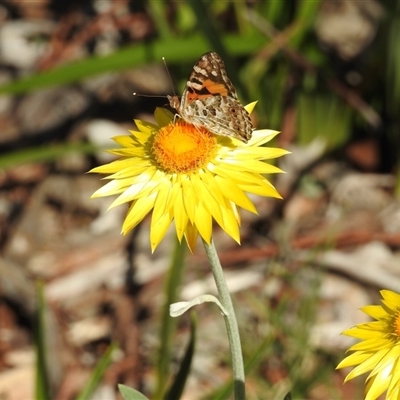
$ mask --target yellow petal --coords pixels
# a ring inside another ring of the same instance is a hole
[[[258,101],[253,101],[255,102],[250,103],[245,106],[244,107],[249,114],[251,114],[254,108]]]
[[[192,253],[194,252],[196,247],[198,235],[198,231],[196,227],[192,224],[189,222],[187,226],[187,228],[185,232],[185,237],[187,244],[189,248]]]
[[[369,305],[360,308],[362,311],[371,317],[378,320],[387,316],[387,312],[381,307],[383,306],[373,305]]]
[[[212,215],[217,221],[220,225],[223,224],[222,219],[222,214],[219,205],[212,196],[198,175],[192,175],[191,180],[193,184],[193,187],[196,194],[197,198],[201,199],[201,203],[199,203],[203,214],[207,209],[209,215]],[[195,219],[198,220],[198,215],[199,210],[197,208],[195,214]],[[201,234],[202,231],[196,222],[196,226]],[[204,236],[202,237],[206,240]]]
[[[233,181],[219,176],[215,176],[215,180],[220,187],[223,188],[226,197],[239,206],[253,213],[258,214],[254,205],[248,197],[239,186],[236,185]]]
[[[259,147],[267,143],[272,140],[275,136],[279,134],[279,131],[277,131],[266,129],[262,129],[264,130],[257,130],[252,132],[252,137],[248,143],[247,142],[247,146],[251,146],[252,148],[257,147]]]
[[[141,198],[134,202],[129,209],[125,220],[122,227],[122,231],[125,235],[134,228],[137,224],[143,220],[143,219],[153,207],[155,202],[156,194],[152,194],[146,198]]]
[[[365,354],[369,354],[370,356],[364,361],[359,365],[352,370],[346,377],[346,381],[355,377],[361,375],[374,369],[378,362],[380,361],[387,351],[381,351],[383,350],[376,352],[367,352],[365,353],[361,352],[357,352],[352,355],[357,355],[361,358],[360,359],[364,358]]]
[[[289,153],[289,152],[283,149],[278,148],[266,147],[256,147],[250,150],[249,152],[247,148],[238,148],[234,153],[234,160],[265,160],[272,159],[280,157]]]
[[[202,237],[207,244],[210,244],[211,239],[212,227],[212,222],[211,215],[205,208],[201,203],[198,203],[196,207],[195,214],[195,219],[194,224]]]
[[[346,357],[340,362],[336,368],[337,369],[339,369],[349,367],[360,364],[369,358],[370,358],[371,354],[369,353],[364,353],[358,352],[350,355]],[[348,378],[346,378],[347,382]]]
[[[184,204],[184,206],[190,221],[193,223],[195,218],[195,209],[197,200],[193,186],[192,181],[186,176],[185,175],[181,181],[182,187],[184,194],[183,198]]]
[[[347,330],[342,333],[348,336],[363,340],[373,338],[377,338],[382,337],[382,332],[380,331],[368,329],[364,329],[361,327],[365,324],[363,324],[360,326],[354,327]]]
[[[168,125],[174,119],[174,115],[171,112],[164,108],[157,107],[154,114],[156,121],[159,127],[162,127]]]
[[[170,209],[168,199],[171,194],[172,189],[169,182],[160,183],[159,188],[156,199],[152,216],[152,221],[157,221],[162,218],[163,214],[169,214]]]
[[[179,241],[181,241],[184,234],[185,233],[188,222],[188,216],[185,209],[182,195],[182,191],[180,191],[174,203],[174,212],[175,224],[177,236]]]
[[[133,131],[129,131],[136,137],[139,137],[140,133],[144,133],[148,135],[152,133],[153,132],[158,131],[158,126],[146,121],[138,120],[135,119],[134,121],[136,125],[140,132]]]
[[[122,135],[113,137],[112,140],[113,140],[120,145],[124,147],[131,147],[135,145],[135,142],[132,136],[127,134],[128,135]],[[138,133],[140,132],[131,131],[131,132]]]
[[[381,394],[387,390],[390,380],[390,376],[386,376],[386,375],[381,373],[371,380],[369,380],[366,389],[366,393],[365,400],[374,400],[378,398]]]
[[[152,217],[150,232],[150,240],[152,252],[154,252],[156,248],[165,236],[166,233],[172,221],[172,213],[165,213],[155,222]]]
[[[130,202],[139,198],[148,197],[150,194],[159,184],[158,182],[151,180],[151,177],[147,177],[143,174],[140,178],[146,178],[146,180],[143,179],[142,181],[136,182],[130,186],[120,194],[118,198],[111,204],[110,208],[126,203]]]
[[[224,205],[221,205],[221,213],[222,211],[224,225],[222,227],[226,233],[230,236],[240,245],[240,233],[239,229],[240,225],[240,219],[236,218],[239,216],[235,212],[234,205],[227,200],[225,200]]]
[[[385,301],[381,301],[392,309],[396,309],[399,307],[400,303],[400,294],[394,292],[389,290],[381,290],[380,293]]]
[[[263,185],[253,185],[239,184],[238,186],[243,190],[250,193],[262,196],[268,197],[272,197],[280,199],[282,198],[280,194],[278,192],[267,180],[263,181]]]

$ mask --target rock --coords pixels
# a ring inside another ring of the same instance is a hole
[[[100,164],[104,164],[112,161],[116,159],[116,156],[112,154],[106,152],[105,149],[111,149],[121,147],[114,142],[111,138],[115,136],[128,135],[130,134],[127,128],[109,120],[101,119],[94,119],[89,122],[83,129],[89,142],[93,144],[97,147],[102,150],[96,153],[96,157],[99,163]],[[130,128],[133,129],[133,126]]]
[[[0,29],[0,55],[2,62],[19,68],[28,69],[32,69],[37,61],[45,51],[47,43],[43,38],[51,35],[55,27],[55,23],[48,20],[13,20],[4,22]]]

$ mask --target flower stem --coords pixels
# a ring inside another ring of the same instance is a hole
[[[219,300],[227,312],[227,315],[224,315],[230,346],[232,360],[233,376],[234,381],[233,382],[235,400],[245,400],[245,377],[242,352],[239,331],[235,314],[232,302],[219,259],[213,241],[208,244],[203,240],[204,247],[211,266],[212,271],[219,295]]]

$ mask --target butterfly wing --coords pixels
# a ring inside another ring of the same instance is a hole
[[[209,52],[200,57],[200,58],[194,66],[187,83],[186,87],[180,100],[175,96],[169,98],[171,106],[176,109],[182,118],[187,121],[198,127],[203,127],[216,134],[235,138],[246,142],[250,139],[253,128],[249,114],[240,103],[233,85],[226,73],[224,62],[218,54],[214,52]]]
[[[240,140],[246,143],[252,137],[253,126],[249,115],[242,105],[230,97],[214,96],[205,99],[192,101],[186,110],[186,118],[194,125],[198,127],[204,127],[208,130],[218,135],[232,137]]]

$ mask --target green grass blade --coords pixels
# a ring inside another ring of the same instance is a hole
[[[176,238],[176,242],[171,265],[165,277],[165,286],[164,290],[165,296],[165,303],[161,312],[160,331],[160,348],[158,353],[157,370],[157,382],[154,397],[154,399],[162,399],[163,395],[169,375],[169,368],[171,348],[171,340],[176,327],[176,319],[171,317],[169,313],[169,309],[170,305],[178,300],[178,292],[182,279],[184,264],[184,259],[186,251],[186,244],[180,244]]]
[[[189,375],[195,347],[196,339],[197,323],[197,319],[194,313],[191,313],[191,328],[190,339],[182,361],[179,370],[171,387],[165,397],[165,400],[176,400],[181,398],[187,379]]]
[[[195,35],[188,38],[177,38],[173,40],[163,40],[148,44],[137,44],[126,47],[110,55],[91,57],[74,63],[62,65],[51,70],[34,75],[0,86],[0,94],[15,94],[29,92],[45,87],[63,85],[81,80],[102,73],[120,71],[141,66],[151,62],[161,62],[161,57],[166,57],[169,64],[190,60],[195,60],[201,54],[209,50],[210,46],[201,35]],[[234,55],[247,54],[260,48],[264,42],[263,36],[257,34],[249,36],[243,36],[233,35],[225,36],[223,40],[229,52]]]
[[[257,4],[258,8],[256,11],[266,19],[270,24],[274,25],[278,25],[277,23],[285,13],[285,6],[287,9],[287,4],[282,1],[265,1]]]
[[[35,400],[50,400],[49,388],[47,371],[46,360],[45,331],[45,319],[46,309],[44,297],[44,282],[38,282],[36,288],[37,310],[36,316],[35,337],[36,359],[36,369]]]
[[[298,2],[294,24],[295,28],[292,35],[290,35],[290,42],[291,46],[297,48],[303,40],[314,24],[317,13],[320,7],[320,0],[315,0],[313,1],[302,1]]]
[[[315,0],[311,2],[309,1],[304,1],[298,2],[298,5],[296,11],[296,19],[300,19],[303,23],[305,26],[307,28],[311,26],[315,23],[315,19],[318,12],[321,6],[321,0]]]
[[[252,371],[264,360],[266,355],[270,349],[273,344],[273,339],[269,334],[260,345],[253,353],[251,357],[246,361],[245,368],[246,376]],[[233,388],[233,383],[229,382],[220,389],[215,392],[210,398],[213,400],[223,400],[227,399],[231,396]]]
[[[199,28],[209,44],[209,46],[215,50],[226,60],[227,54],[226,50],[225,45],[221,39],[222,34],[218,29],[214,17],[211,12],[209,8],[210,2],[202,0],[193,1],[189,0],[187,2],[192,8],[197,18]]]
[[[308,144],[314,139],[318,137],[324,140],[328,149],[333,149],[342,145],[349,139],[352,114],[351,109],[340,99],[336,95],[332,94],[301,93],[298,97],[298,134],[297,139],[299,144],[304,145]]]
[[[6,170],[19,165],[35,162],[46,162],[53,161],[72,152],[76,152],[88,154],[92,154],[99,151],[105,150],[103,149],[88,143],[63,143],[61,144],[54,144],[25,149],[2,155],[0,159],[0,169]]]
[[[112,355],[114,351],[117,347],[117,343],[112,343],[108,348],[99,361],[95,367],[89,379],[82,390],[75,399],[78,400],[89,400],[98,386],[102,379],[106,370],[111,363],[112,359]]]
[[[195,60],[201,54],[209,50],[210,46],[201,35],[194,35],[188,38],[178,38],[171,40],[157,41],[153,43],[142,43],[127,47],[107,56],[97,56],[85,59],[74,63],[62,65],[51,70],[17,80],[0,87],[0,94],[18,94],[33,91],[43,87],[58,86],[79,81],[98,74],[109,72],[115,72],[134,68],[150,62],[161,62],[162,56],[166,57],[169,64]],[[224,37],[224,44],[230,53],[235,55],[246,54],[260,48],[265,41],[261,35],[255,34],[249,36],[232,35]]]
[[[166,2],[162,2],[158,0],[150,0],[147,2],[149,10],[153,20],[155,23],[157,31],[161,37],[166,38],[171,38],[172,34],[168,24],[167,14],[168,14],[167,8],[168,4]]]

